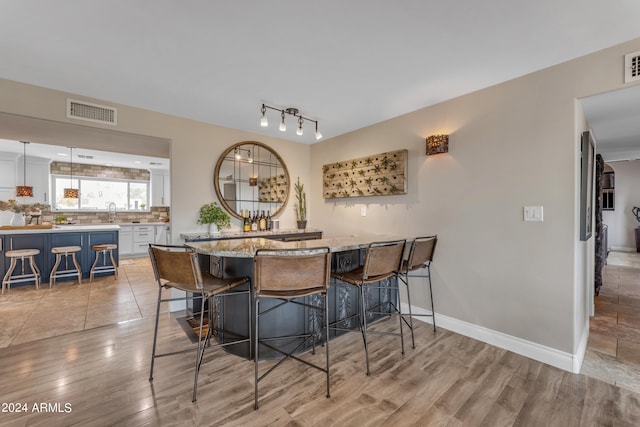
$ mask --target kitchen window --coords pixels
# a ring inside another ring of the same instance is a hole
[[[52,199],[54,203],[54,210],[107,211],[110,203],[115,203],[117,211],[135,211],[146,210],[149,205],[149,181],[85,177],[74,177],[72,181],[69,176],[59,175],[52,175]],[[71,186],[79,190],[79,199],[64,198],[64,189]]]

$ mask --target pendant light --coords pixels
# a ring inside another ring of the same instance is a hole
[[[16,197],[33,197],[33,186],[26,186],[26,146],[30,142],[20,141],[23,145],[23,185],[16,187]]]
[[[68,198],[77,199],[79,191],[78,190],[73,188],[73,147],[69,147],[70,151],[70,188],[65,188],[64,191],[64,198]]]

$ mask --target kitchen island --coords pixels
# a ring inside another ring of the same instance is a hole
[[[41,252],[35,256],[35,262],[41,272],[42,283],[48,283],[51,270],[55,263],[55,255],[50,252],[52,248],[62,246],[79,246],[83,249],[76,255],[81,267],[84,278],[89,278],[90,269],[95,257],[95,252],[90,248],[95,244],[118,243],[120,226],[109,224],[107,225],[55,225],[50,228],[42,228],[43,226],[0,227],[0,277],[3,277],[9,266],[10,261],[5,255],[6,251],[21,249],[37,249]],[[33,281],[11,285],[16,286],[33,284]],[[113,255],[118,263],[118,251],[116,248]],[[13,274],[19,275],[20,263]],[[112,274],[114,273],[97,273],[96,276]]]
[[[203,270],[220,277],[250,277],[253,284],[253,258],[257,250],[264,249],[286,250],[291,249],[311,249],[328,247],[332,254],[332,271],[340,273],[352,270],[362,264],[367,246],[373,242],[407,239],[407,236],[373,235],[353,235],[347,236],[288,242],[261,238],[251,238],[193,242],[185,243],[201,255]],[[266,336],[294,335],[309,332],[314,324],[314,330],[321,331],[322,318],[306,308],[299,306],[291,306],[273,313],[272,317],[261,318],[260,327],[261,335]],[[329,291],[329,322],[346,329],[354,329],[358,327],[357,319],[350,317],[358,312],[358,290],[337,280],[332,281]],[[214,309],[214,327],[236,335],[247,336],[251,325],[247,325],[247,302],[242,298],[227,298],[224,306],[216,303]],[[391,289],[382,289],[369,290],[368,297],[369,305],[386,302],[396,298]],[[250,356],[250,347],[247,343],[225,347],[230,352],[246,357]],[[320,297],[316,295],[306,297],[307,303],[315,305],[320,304]],[[394,279],[385,279],[380,285],[387,288],[395,287]],[[261,358],[275,357],[274,353],[260,351]],[[261,303],[266,310],[269,304],[276,305],[279,301],[266,301]],[[373,320],[382,316],[370,315],[368,319]],[[331,331],[330,338],[335,336],[337,332]],[[317,341],[321,338],[318,333]]]

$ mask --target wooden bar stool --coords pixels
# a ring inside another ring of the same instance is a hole
[[[113,250],[118,248],[118,244],[107,243],[109,244],[98,244],[92,246],[92,250],[96,251],[96,255],[95,260],[91,268],[90,273],[90,282],[92,282],[94,277],[94,273],[109,272],[114,272],[114,275],[117,279],[118,271],[118,267],[113,255]],[[102,265],[98,265],[101,253],[103,256],[103,260]],[[107,264],[107,253],[109,254],[111,265]]]
[[[34,257],[41,252],[37,249],[18,249],[5,252],[5,257],[12,259],[11,260],[10,265],[2,281],[2,294],[4,294],[5,286],[6,284],[8,290],[10,290],[11,283],[19,283],[34,280],[35,282],[36,289],[39,289],[41,277],[40,271],[36,265]],[[19,258],[21,261],[21,275],[12,276]],[[31,271],[30,273],[25,274],[25,260],[28,260]]]
[[[54,285],[57,278],[64,278],[77,276],[79,285],[81,283],[82,273],[80,265],[77,260],[76,253],[83,249],[79,246],[62,246],[60,247],[55,247],[51,249],[51,253],[56,255],[56,261],[51,271],[49,284],[50,288]],[[65,262],[64,266],[65,270],[57,271],[63,257],[65,257]],[[69,262],[68,257],[71,256],[73,265],[76,268],[70,269],[69,266]]]

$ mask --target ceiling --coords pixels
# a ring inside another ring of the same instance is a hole
[[[2,0],[0,20],[0,77],[85,96],[305,143],[316,142],[309,125],[302,137],[295,134],[296,121],[288,118],[288,132],[278,132],[279,113],[269,110],[270,127],[264,128],[258,124],[261,103],[280,108],[295,107],[305,116],[318,121],[324,140],[479,89],[639,37],[640,2],[633,0],[606,2],[599,0],[489,0],[473,2],[466,0],[349,0],[328,0],[309,2],[286,0],[205,1],[143,0],[65,0],[63,8],[59,2],[43,0]]]

